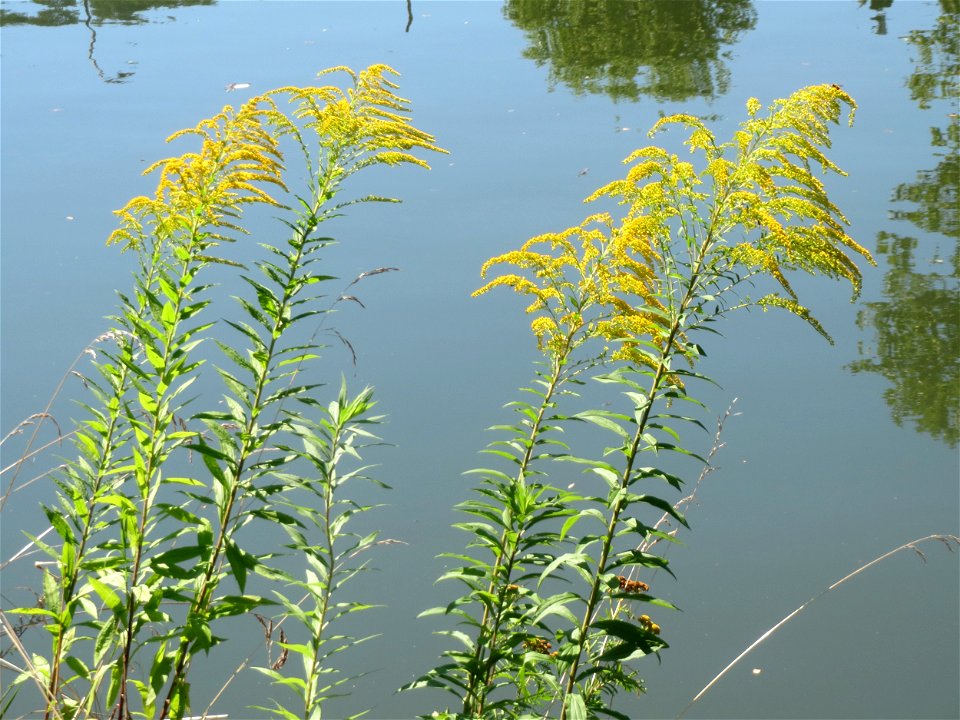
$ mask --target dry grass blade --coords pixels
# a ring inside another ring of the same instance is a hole
[[[130,333],[120,330],[111,330],[96,337],[77,355],[59,381],[43,411],[35,413],[23,421],[0,441],[0,446],[14,435],[20,433],[25,426],[34,425],[34,429],[21,456],[13,463],[3,468],[0,475],[13,469],[13,473],[8,482],[6,491],[0,501],[0,511],[5,506],[11,494],[20,471],[26,461],[54,444],[58,444],[71,435],[75,434],[75,430],[64,434],[56,420],[50,412],[69,377],[74,374],[79,363],[85,356],[96,357],[95,346],[105,341],[113,341],[122,336],[128,337]],[[38,448],[34,448],[43,420],[49,420],[57,429],[57,438]]]
[[[31,415],[23,420],[0,441],[0,444],[4,443],[12,437],[21,434],[24,428],[28,426],[39,424],[39,421],[48,420],[56,427],[57,431],[58,437],[62,437],[62,431],[54,416],[47,412],[39,412]]]
[[[933,534],[908,542],[881,555],[866,563],[823,590],[794,610],[760,636],[731,662],[702,689],[689,702],[677,716],[677,720],[683,717],[692,705],[698,701],[729,671],[758,646],[811,604],[818,599],[874,565],[906,549],[911,549],[918,553],[925,562],[925,558],[919,551],[916,546],[922,543],[933,540],[942,542],[952,552],[954,545],[960,545],[960,537],[947,534]]]
[[[271,666],[272,670],[276,671],[282,668],[287,661],[289,652],[288,648],[283,647],[279,657]],[[287,642],[287,638],[283,629],[281,627],[279,641],[282,644]]]
[[[15,629],[8,620],[6,613],[0,610],[0,628],[15,648],[22,659],[31,680],[35,683],[41,694],[49,705],[49,717],[53,720],[63,720],[62,716],[59,711],[55,699],[50,694],[45,684],[43,674],[37,670],[32,661],[29,653],[21,643]],[[21,675],[23,671],[4,660],[3,665],[9,668],[15,668]]]
[[[40,540],[55,529],[51,526],[50,526],[34,539],[29,542],[9,559],[0,563],[0,570],[2,570],[15,561],[22,557],[27,556],[36,552],[35,546],[36,544],[36,540]]]

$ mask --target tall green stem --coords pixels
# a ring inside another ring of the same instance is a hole
[[[683,297],[672,319],[670,327],[661,349],[661,354],[651,381],[645,404],[636,419],[637,427],[630,445],[625,455],[625,461],[619,482],[619,492],[612,508],[597,563],[577,639],[577,653],[568,671],[562,701],[560,720],[567,720],[567,699],[575,691],[577,674],[589,639],[589,631],[600,598],[602,581],[619,524],[622,511],[627,504],[626,494],[633,472],[633,467],[643,439],[654,403],[661,388],[661,384],[668,371],[669,360],[675,355],[674,345],[681,330],[682,320],[700,282],[705,259],[713,243],[713,228],[711,227],[701,245]]]
[[[298,234],[292,243],[295,251],[290,260],[290,281],[286,285],[280,306],[276,312],[265,356],[259,363],[248,418],[241,434],[241,446],[229,474],[231,483],[223,503],[218,511],[218,532],[187,616],[187,626],[194,620],[203,624],[217,584],[217,576],[232,523],[234,511],[248,459],[262,448],[265,439],[257,428],[257,421],[264,408],[263,394],[271,379],[271,367],[294,292],[293,283],[299,272],[305,246],[316,226],[317,202],[308,218],[302,221]],[[185,689],[186,673],[191,654],[189,650],[191,638],[185,634],[181,639],[175,658],[171,684],[160,715],[161,719],[167,717],[174,699]]]
[[[488,688],[496,668],[495,663],[488,660],[495,652],[504,613],[508,605],[508,599],[503,589],[510,583],[520,543],[526,528],[521,526],[516,531],[504,530],[501,536],[501,549],[509,542],[510,549],[505,563],[503,551],[498,554],[492,570],[488,591],[491,595],[496,594],[497,598],[494,616],[490,618],[490,606],[485,604],[475,651],[475,666],[477,674],[473,674],[465,698],[463,714],[482,716]],[[562,351],[552,356],[552,372],[535,419],[528,434],[525,451],[520,461],[515,482],[522,485],[531,462],[547,409],[553,406],[553,396],[563,380],[562,375],[573,344],[573,337],[580,328],[574,328],[567,334]],[[516,524],[519,519],[511,514],[511,524]],[[483,637],[489,625],[488,639]],[[503,580],[498,579],[503,568]],[[520,523],[524,522],[526,518],[519,518]]]
[[[166,326],[162,344],[162,354],[154,375],[159,381],[156,388],[156,396],[149,401],[150,425],[145,429],[137,428],[134,433],[147,442],[147,451],[142,458],[142,466],[135,469],[139,493],[140,509],[133,551],[133,561],[128,577],[126,612],[123,647],[120,660],[121,665],[117,717],[123,720],[130,715],[127,688],[130,668],[133,661],[133,647],[138,609],[142,603],[136,589],[140,586],[145,551],[149,544],[147,538],[150,522],[153,518],[153,504],[158,490],[154,480],[170,451],[165,432],[174,418],[168,407],[170,386],[171,362],[182,363],[182,358],[173,359],[182,350],[178,335],[184,301],[189,297],[195,275],[202,265],[197,259],[197,247],[192,241],[180,264],[180,275],[172,315],[164,322]],[[199,228],[194,227],[190,237],[194,241],[199,237]],[[147,332],[144,328],[138,328],[145,336]],[[136,427],[137,421],[131,420]]]
[[[95,515],[99,506],[104,483],[115,467],[115,456],[123,441],[119,435],[123,432],[122,411],[123,400],[130,387],[130,370],[128,364],[135,361],[135,337],[123,337],[120,353],[126,356],[126,362],[115,363],[116,377],[111,369],[103,373],[110,384],[111,394],[105,405],[107,421],[100,430],[83,429],[83,433],[97,433],[97,457],[92,479],[81,487],[75,485],[74,492],[83,492],[90,501],[83,503],[75,503],[74,507],[82,514],[80,518],[81,532],[77,540],[74,560],[70,573],[61,568],[62,604],[63,618],[58,621],[52,658],[48,697],[52,699],[45,710],[45,720],[50,720],[51,712],[56,712],[53,703],[60,695],[60,672],[64,654],[68,649],[67,634],[72,624],[73,612],[72,606],[76,598],[76,590],[81,578],[82,568],[95,526]],[[144,274],[145,287],[154,287],[157,270],[160,264],[160,248],[156,243],[149,252]],[[143,313],[144,305],[140,303],[136,314]],[[94,693],[97,687],[90,687],[88,694]]]

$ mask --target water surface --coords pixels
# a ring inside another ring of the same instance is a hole
[[[461,476],[490,437],[482,428],[510,417],[501,407],[529,380],[534,350],[520,301],[505,294],[470,300],[483,261],[533,236],[580,222],[583,197],[623,172],[620,160],[648,141],[643,132],[662,114],[683,111],[707,117],[721,138],[733,131],[749,95],[767,102],[810,83],[837,82],[861,104],[853,129],[836,128],[833,156],[850,177],[828,181],[834,200],[851,220],[853,236],[875,253],[880,267],[866,270],[863,298],[851,305],[847,289],[822,281],[801,281],[799,288],[837,342],[831,347],[801,322],[772,312],[736,315],[709,347],[704,370],[723,386],[702,394],[716,417],[737,397],[718,463],[689,514],[693,529],[669,555],[678,580],[657,587],[683,610],[663,622],[672,649],[641,667],[650,693],[617,706],[634,717],[672,717],[731,659],[780,618],[858,565],[918,536],[958,531],[957,388],[957,123],[950,82],[957,64],[956,24],[937,25],[950,3],[898,2],[879,10],[855,3],[743,2],[721,3],[424,3],[332,2],[207,3],[63,3],[60,14],[43,16],[37,3],[4,2],[2,89],[2,432],[43,406],[74,357],[105,328],[116,290],[128,287],[132,258],[104,246],[116,208],[154,185],[138,171],[173,152],[162,139],[231,103],[276,86],[311,83],[322,67],[386,62],[402,73],[400,93],[412,100],[415,125],[434,133],[451,156],[432,158],[433,170],[377,174],[363,190],[403,197],[403,206],[359,208],[332,228],[341,244],[329,252],[330,271],[347,280],[378,266],[402,268],[362,284],[363,309],[351,306],[335,319],[359,355],[355,367],[342,347],[330,349],[331,381],[343,370],[354,387],[373,382],[390,422],[383,435],[397,446],[378,455],[379,476],[393,486],[375,520],[385,536],[406,542],[383,549],[377,574],[357,585],[358,594],[387,606],[366,618],[371,631],[384,633],[343,660],[347,668],[371,672],[355,685],[353,697],[330,707],[334,717],[368,708],[374,718],[411,717],[446,705],[443,696],[392,692],[430,666],[448,645],[430,634],[438,625],[414,616],[453,590],[432,584],[445,565],[435,555],[463,545],[449,509],[468,495],[469,481]],[[686,715],[707,718],[946,718],[958,716],[958,555],[930,546],[924,562],[910,552],[895,557],[820,600],[756,651]],[[40,481],[13,495],[2,517],[2,557],[9,558],[42,523],[37,504],[50,498],[50,483]],[[211,693],[238,657],[257,650],[260,630],[250,621],[211,663],[196,699]],[[216,710],[247,718],[271,688],[251,673]],[[4,605],[38,575],[27,566],[3,572]],[[73,379],[53,412],[65,428],[83,388]],[[23,481],[47,467],[38,461],[22,471]],[[251,88],[227,93],[226,85],[243,82]],[[709,450],[710,437],[691,440]],[[3,466],[16,458],[5,446]]]

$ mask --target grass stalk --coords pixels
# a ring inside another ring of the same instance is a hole
[[[692,698],[676,717],[680,720],[694,704],[702,699],[712,687],[716,684],[745,657],[813,603],[828,593],[836,589],[866,570],[905,550],[914,550],[925,563],[927,559],[917,546],[930,541],[938,541],[952,552],[955,546],[960,546],[960,536],[939,533],[925,536],[903,544],[876,557],[847,574],[812,597],[789,613],[763,633],[729,663]]]

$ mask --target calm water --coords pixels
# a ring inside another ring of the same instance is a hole
[[[664,622],[672,649],[642,667],[650,693],[618,706],[635,717],[673,717],[722,667],[780,618],[855,567],[911,539],[937,532],[958,533],[958,256],[956,87],[957,18],[938,29],[938,20],[954,3],[879,2],[885,10],[853,2],[467,3],[389,3],[289,2],[127,3],[61,3],[58,13],[33,3],[3,2],[2,71],[2,432],[43,407],[69,363],[104,327],[117,289],[127,289],[132,259],[104,246],[117,207],[154,187],[138,171],[171,152],[165,136],[251,94],[282,85],[310,84],[319,68],[385,62],[402,72],[401,94],[412,99],[415,124],[434,133],[451,156],[434,158],[432,172],[404,171],[370,179],[376,192],[401,196],[403,206],[360,208],[338,224],[330,272],[348,279],[380,265],[402,268],[362,284],[363,309],[350,308],[335,319],[359,353],[356,368],[342,349],[330,348],[331,378],[343,368],[354,387],[373,382],[389,420],[379,476],[394,486],[375,518],[384,535],[408,543],[385,548],[375,562],[382,570],[356,587],[360,596],[388,607],[365,618],[369,631],[384,633],[343,661],[349,669],[370,671],[333,715],[371,708],[371,718],[409,717],[444,706],[445,698],[422,692],[395,697],[393,690],[429,667],[447,645],[429,634],[439,626],[413,617],[449,592],[432,584],[444,567],[435,554],[463,546],[449,508],[467,496],[469,482],[460,476],[489,438],[481,429],[507,417],[500,408],[529,377],[533,350],[521,304],[505,294],[470,300],[482,261],[537,234],[580,222],[583,196],[622,173],[621,159],[646,141],[644,131],[663,113],[683,111],[709,117],[722,138],[739,122],[748,95],[768,102],[809,83],[841,83],[861,104],[855,127],[836,129],[833,156],[850,178],[830,181],[834,200],[852,221],[852,235],[877,254],[879,268],[867,270],[862,300],[850,305],[845,289],[817,281],[798,284],[837,342],[831,348],[803,323],[774,313],[735,316],[709,347],[704,370],[724,386],[702,394],[716,416],[738,397],[718,463],[689,514],[694,529],[670,555],[679,582],[657,588],[684,610]],[[925,560],[904,552],[816,602],[721,681],[687,716],[709,718],[958,718],[958,557],[931,544]],[[4,560],[44,527],[36,505],[51,492],[43,481],[14,494],[1,517]],[[237,660],[258,647],[259,629],[250,620],[210,664],[194,709]],[[271,689],[252,672],[216,710],[245,718]],[[33,568],[10,566],[2,577],[5,608],[38,576]],[[73,408],[65,399],[53,411],[65,428]],[[41,472],[53,459],[28,466],[21,481]],[[15,440],[4,448],[3,466],[16,458]],[[225,95],[226,84],[243,82],[251,89]],[[66,396],[82,397],[75,380]]]

